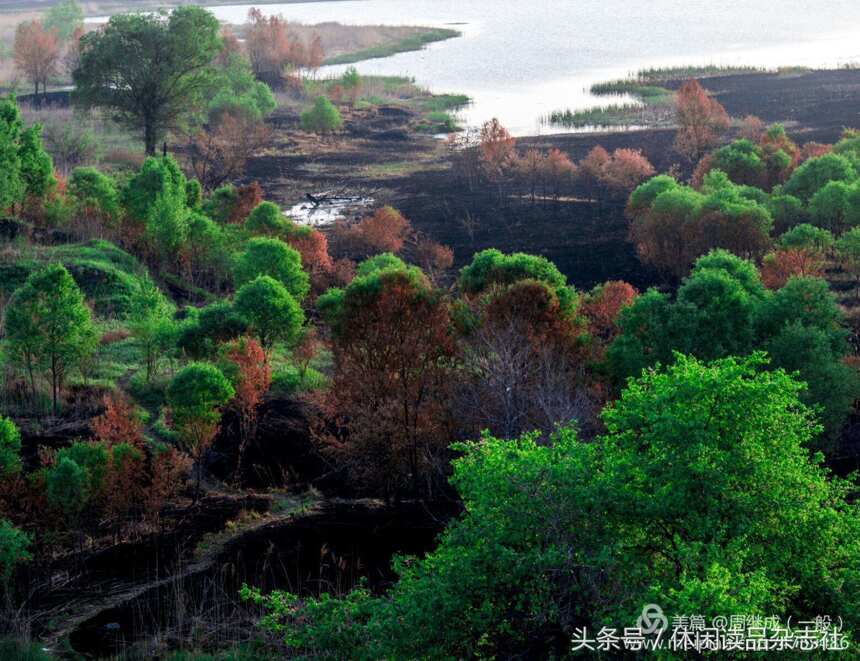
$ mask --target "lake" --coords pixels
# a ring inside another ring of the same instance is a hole
[[[860,2],[856,0],[685,0],[652,0],[645,2],[622,0],[347,0],[260,6],[264,14],[281,14],[289,20],[310,23],[333,21],[349,24],[372,24],[446,26],[460,30],[464,36],[432,45],[425,50],[357,64],[360,73],[410,76],[435,92],[463,92],[475,101],[464,113],[465,122],[474,125],[496,116],[516,135],[540,133],[540,117],[556,109],[577,109],[602,103],[587,91],[592,83],[625,76],[646,67],[696,64],[835,67],[860,61]],[[210,8],[220,20],[244,22],[249,5]],[[322,73],[338,74],[344,67],[326,67]]]

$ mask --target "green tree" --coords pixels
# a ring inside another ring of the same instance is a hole
[[[289,228],[290,224],[279,207],[271,202],[263,201],[253,209],[245,221],[245,229],[252,233],[257,234],[277,235],[286,232]]]
[[[5,209],[22,199],[25,189],[25,184],[21,176],[21,160],[19,152],[19,142],[22,129],[22,123],[19,110],[13,96],[0,100],[0,209]]]
[[[760,185],[765,171],[765,166],[758,148],[750,141],[746,139],[739,139],[714,151],[711,156],[711,167],[723,171],[735,184]]]
[[[302,270],[300,253],[283,241],[273,238],[256,237],[248,241],[243,252],[237,258],[233,271],[235,284],[240,287],[262,275],[270,276],[282,284],[294,299],[300,301],[306,296],[310,288],[308,274]]]
[[[75,31],[83,26],[84,13],[80,6],[73,0],[58,0],[48,11],[43,21],[44,28],[49,31],[53,30],[60,38],[63,42],[67,42]]]
[[[807,390],[801,393],[801,400],[817,409],[823,428],[826,449],[832,449],[833,442],[837,440],[856,398],[860,393],[860,384],[856,370],[845,364],[842,359],[847,350],[846,342],[837,340],[826,330],[794,321],[785,325],[777,334],[767,340],[763,346],[771,358],[773,365],[789,372],[797,374],[797,378],[807,384]]]
[[[813,195],[809,203],[809,213],[812,224],[838,234],[847,229],[849,212],[849,200],[852,192],[856,189],[856,185],[851,185],[843,181],[831,181],[826,184]]]
[[[68,192],[74,199],[79,212],[85,212],[95,211],[109,220],[117,218],[121,212],[119,196],[114,179],[92,167],[80,167],[73,170],[68,180]]]
[[[216,435],[220,419],[220,409],[236,394],[228,378],[214,365],[206,363],[191,363],[178,372],[169,385],[167,392],[167,401],[171,411],[172,422],[187,450],[197,462],[196,493],[199,497],[202,457]]]
[[[226,114],[252,121],[259,122],[274,111],[277,105],[271,90],[267,84],[255,78],[247,57],[240,53],[230,53],[223,64],[218,67],[213,82],[214,93],[208,105],[208,119],[210,123],[216,123]]]
[[[16,474],[20,471],[21,465],[20,453],[21,451],[21,441],[20,434],[16,426],[11,419],[0,416],[0,478],[7,477]]]
[[[779,237],[778,244],[782,249],[801,249],[824,255],[833,245],[834,241],[833,235],[829,230],[821,228],[805,223],[801,223],[793,227]]]
[[[23,131],[20,138],[19,151],[21,174],[25,189],[25,195],[39,200],[45,196],[57,183],[53,175],[53,163],[51,158],[43,148],[41,138],[42,125],[34,124]]]
[[[31,556],[28,550],[31,542],[30,535],[13,526],[11,522],[6,519],[0,519],[0,583],[6,588],[16,566],[29,560]]]
[[[535,280],[549,285],[555,292],[563,309],[571,313],[576,307],[576,291],[567,284],[567,279],[552,262],[543,257],[522,253],[505,254],[495,249],[487,249],[475,254],[471,263],[461,270],[458,282],[459,290],[468,295],[479,294],[494,285],[507,285],[523,280]]]
[[[300,118],[302,129],[309,132],[324,134],[328,134],[338,130],[342,127],[343,121],[340,113],[334,105],[324,96],[318,96],[312,107],[301,114]]]
[[[128,182],[123,191],[122,200],[124,206],[129,215],[140,221],[147,221],[156,202],[160,198],[168,198],[171,207],[180,208],[186,206],[187,197],[186,190],[187,182],[179,166],[171,156],[165,157],[152,157],[145,159],[140,169]]]
[[[773,219],[775,233],[782,233],[797,225],[807,221],[807,215],[800,200],[792,195],[774,194],[769,199],[767,203],[767,207]]]
[[[850,183],[857,180],[857,174],[849,160],[842,156],[835,154],[826,154],[816,158],[809,159],[797,168],[782,188],[783,193],[797,197],[804,203],[808,203],[816,192],[832,181],[839,181]]]
[[[152,205],[146,224],[146,236],[153,246],[156,252],[165,263],[178,264],[180,253],[188,238],[189,232],[189,211],[185,205],[184,200],[179,201],[167,196],[159,196]]]
[[[261,625],[282,637],[292,653],[327,658],[566,658],[574,628],[632,627],[645,604],[658,603],[668,616],[699,612],[707,618],[728,613],[766,613],[806,619],[820,610],[842,614],[849,632],[859,624],[860,516],[847,497],[849,485],[829,477],[819,458],[810,458],[806,445],[817,429],[811,414],[797,398],[803,387],[781,371],[767,371],[761,355],[706,364],[681,356],[667,370],[642,374],[602,415],[607,432],[592,442],[580,442],[571,428],[561,428],[550,443],[539,442],[536,434],[508,441],[490,437],[458,446],[463,455],[454,461],[452,481],[463,502],[464,514],[449,524],[436,549],[423,558],[396,559],[397,583],[382,597],[359,589],[340,601],[328,595],[313,600],[279,592],[264,597],[246,588],[245,596],[263,603],[268,613]]]
[[[214,278],[225,268],[228,258],[225,252],[225,240],[223,228],[208,217],[198,212],[193,212],[188,216],[187,225],[187,234],[185,246],[185,255],[187,259],[187,265],[192,284],[196,284],[201,281],[201,276],[210,275]]]
[[[97,343],[97,337],[90,314],[79,288],[66,269],[60,264],[52,264],[30,275],[24,285],[15,291],[7,307],[5,325],[7,344],[12,358],[29,374],[32,391],[35,398],[35,372],[45,370],[49,373],[52,389],[52,410],[56,415],[58,396],[68,372],[94,351]]]
[[[248,331],[248,322],[241,317],[232,304],[224,301],[220,301],[209,305],[197,311],[192,308],[193,312],[189,311],[192,316],[181,330],[177,343],[179,348],[194,359],[212,358],[217,354],[218,346],[223,343],[236,339]]]
[[[276,342],[292,343],[299,338],[304,318],[302,309],[283,284],[269,276],[262,275],[242,286],[237,293],[235,301],[235,309],[247,323],[259,340],[267,354]]]
[[[199,7],[185,6],[174,9],[168,16],[164,11],[113,15],[102,30],[87,33],[81,39],[81,61],[73,73],[76,102],[85,107],[103,107],[113,110],[119,118],[131,126],[142,130],[146,153],[153,156],[158,142],[165,131],[192,119],[205,105],[205,94],[211,90],[213,72],[211,63],[220,50],[219,23],[211,13]]]
[[[54,507],[73,519],[77,518],[85,508],[91,495],[89,477],[85,468],[68,456],[64,456],[58,460],[48,473],[46,483],[46,494],[48,502]]]
[[[162,358],[173,346],[176,340],[177,330],[172,320],[174,308],[151,280],[145,279],[132,300],[129,326],[142,358],[147,383],[151,382],[157,371]]]
[[[856,227],[844,233],[836,243],[836,250],[839,257],[845,270],[854,276],[857,289],[854,295],[860,295],[860,227]]]

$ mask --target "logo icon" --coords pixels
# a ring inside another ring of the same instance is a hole
[[[637,626],[640,630],[642,634],[661,634],[668,626],[668,622],[667,618],[659,605],[655,604],[646,604],[643,608],[642,612],[637,621]]]

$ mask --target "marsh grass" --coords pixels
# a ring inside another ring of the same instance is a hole
[[[328,58],[324,63],[328,65],[349,64],[371,59],[385,58],[398,53],[421,50],[428,44],[461,36],[462,33],[456,30],[444,28],[421,28],[418,32],[406,36],[398,40],[380,44],[353,52],[348,52]]]

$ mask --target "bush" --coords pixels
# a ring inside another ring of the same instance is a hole
[[[251,212],[245,222],[245,229],[252,233],[272,235],[283,233],[288,229],[289,223],[278,206],[271,202],[265,201],[255,207]]]
[[[326,97],[321,96],[316,99],[313,107],[301,114],[301,125],[303,130],[310,132],[322,134],[328,134],[338,130],[342,127],[343,121],[339,111]]]
[[[281,283],[296,300],[301,300],[306,296],[310,288],[308,275],[302,270],[301,257],[298,251],[279,239],[259,237],[249,240],[244,251],[237,259],[234,268],[234,279],[237,287],[241,287],[259,276],[266,275]]]

